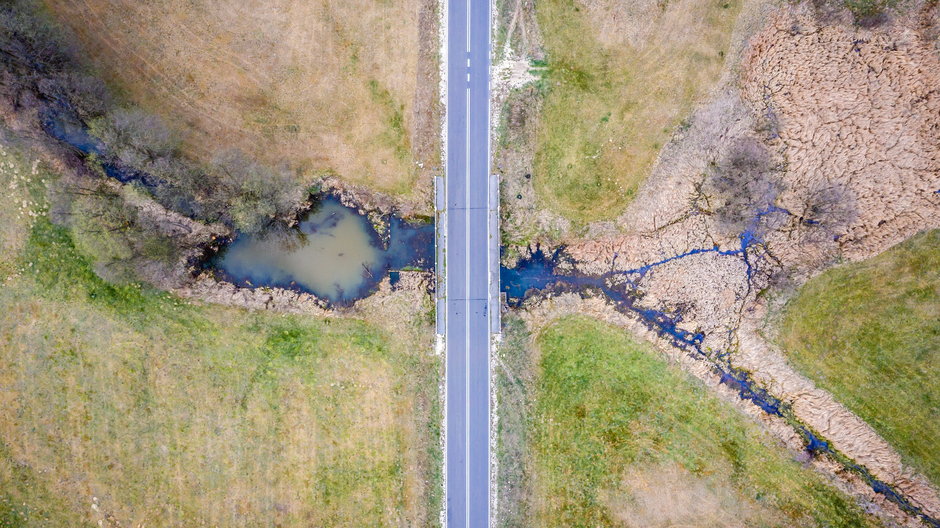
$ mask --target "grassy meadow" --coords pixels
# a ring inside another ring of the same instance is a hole
[[[853,500],[835,489],[813,470],[804,468],[755,424],[711,394],[696,380],[664,360],[646,344],[637,343],[621,330],[582,316],[557,320],[537,336],[539,355],[533,416],[531,420],[533,502],[531,526],[621,526],[649,528],[672,526],[855,527],[872,525]]]
[[[320,173],[332,172],[347,180],[390,193],[411,195],[419,182],[429,192],[430,181],[419,174],[439,164],[438,137],[437,52],[436,3],[419,0],[326,2],[301,0],[254,0],[235,2],[164,0],[141,2],[134,0],[44,0],[49,11],[78,37],[83,54],[125,98],[164,118],[182,136],[184,152],[206,162],[221,150],[235,147],[271,165],[288,164],[293,168]]]
[[[496,408],[497,440],[494,453],[497,469],[497,515],[494,525],[504,528],[522,528],[531,525],[531,474],[528,462],[531,450],[531,418],[533,407],[534,370],[529,345],[529,334],[525,323],[517,317],[509,315],[503,317],[502,340],[494,357],[493,378],[497,402]]]
[[[0,415],[0,527],[67,526],[371,526],[436,524],[439,505],[438,400],[438,359],[372,324],[353,319],[321,319],[194,304],[138,285],[116,286],[98,279],[66,230],[51,224],[46,214],[45,187],[57,177],[23,150],[0,141],[0,184],[4,206],[0,210],[0,353]]]
[[[742,0],[678,0],[666,2],[646,1],[626,4],[612,0],[583,3],[572,0],[548,0],[536,3],[536,13],[547,54],[547,62],[532,70],[542,75],[545,99],[537,135],[533,183],[541,204],[580,224],[617,217],[626,207],[649,172],[655,158],[681,121],[718,80]]]
[[[904,457],[905,461],[920,470],[936,484],[940,485],[940,451],[936,448],[940,434],[940,229],[922,233],[869,260],[833,268],[806,283],[785,308],[779,331],[779,342],[797,368],[871,425]]]

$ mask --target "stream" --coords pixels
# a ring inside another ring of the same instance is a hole
[[[336,305],[346,305],[372,294],[387,275],[394,284],[401,269],[433,270],[434,261],[434,223],[410,223],[393,215],[388,218],[388,234],[382,238],[367,218],[332,195],[323,195],[295,227],[276,226],[259,235],[239,235],[203,264],[220,278],[245,287],[277,287],[311,293]],[[513,267],[500,267],[501,287],[510,307],[519,307],[527,297],[548,292],[575,292],[585,295],[601,293],[619,312],[631,315],[677,348],[708,364],[724,384],[765,412],[786,420],[804,440],[806,451],[813,455],[826,454],[863,479],[873,490],[933,528],[940,528],[940,521],[928,515],[890,485],[874,477],[868,469],[847,459],[794,417],[787,405],[756,384],[748,372],[733,367],[727,350],[707,350],[701,345],[706,335],[683,327],[682,311],[668,313],[642,304],[637,282],[662,264],[706,252],[739,259],[746,265],[748,286],[767,258],[761,239],[761,224],[779,215],[791,215],[787,210],[772,206],[756,212],[750,225],[738,236],[739,245],[726,250],[716,246],[698,248],[629,270],[614,271],[599,275],[567,274],[557,270],[566,257],[562,247],[548,253],[537,247]],[[104,146],[71,111],[52,101],[41,114],[41,126],[49,136],[72,147],[82,155],[99,157],[106,174],[124,183],[136,180],[146,186],[158,185],[149,175],[114,162]]]
[[[608,272],[601,275],[571,274],[557,271],[566,258],[563,246],[549,253],[538,247],[517,262],[515,268],[502,267],[500,285],[510,307],[520,307],[526,298],[546,293],[576,292],[584,296],[601,293],[619,312],[633,316],[676,348],[699,360],[706,361],[711,369],[719,376],[720,382],[735,391],[741,399],[751,402],[766,413],[784,419],[803,439],[806,451],[811,455],[826,454],[862,479],[877,493],[881,494],[905,512],[920,519],[931,528],[940,528],[940,520],[933,518],[890,485],[878,479],[866,468],[854,462],[832,448],[826,440],[798,421],[787,405],[754,382],[749,372],[734,367],[730,361],[730,351],[705,349],[702,344],[706,336],[699,331],[683,328],[682,310],[670,313],[640,304],[641,292],[637,286],[638,281],[662,264],[699,254],[713,252],[723,256],[741,259],[746,266],[748,286],[767,257],[762,245],[760,224],[773,215],[790,215],[790,211],[772,206],[757,213],[751,225],[738,237],[739,245],[731,249],[722,250],[718,246],[693,249],[634,269]]]
[[[314,206],[304,214],[296,226],[273,225],[260,234],[238,234],[200,265],[202,270],[210,271],[218,278],[245,287],[275,287],[310,293],[335,305],[346,305],[372,294],[386,276],[395,284],[402,270],[432,271],[434,264],[434,222],[409,222],[393,214],[382,219],[386,235],[382,237],[366,216],[354,208],[344,205],[336,195],[321,194],[314,197]],[[104,144],[90,133],[87,126],[68,108],[52,102],[40,114],[40,125],[49,136],[69,146],[83,157],[96,156],[106,175],[123,183],[138,182],[148,189],[164,183],[144,172],[123,165],[114,158]]]

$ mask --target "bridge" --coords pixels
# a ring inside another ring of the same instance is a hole
[[[489,81],[490,59],[490,0],[448,0],[446,8],[446,173],[437,184],[438,233],[437,328],[446,350],[445,461],[445,511],[447,528],[477,528],[490,526],[490,349],[493,336],[500,331],[499,275],[498,178],[490,173],[490,102]]]

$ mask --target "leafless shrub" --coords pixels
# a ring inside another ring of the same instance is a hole
[[[258,232],[276,217],[290,214],[304,199],[303,190],[297,186],[287,169],[275,169],[251,160],[239,150],[226,150],[216,156],[209,171],[210,180],[213,184],[207,191],[207,198],[229,223],[239,230],[245,232]]]
[[[107,145],[120,162],[129,166],[143,169],[146,164],[165,158],[177,155],[178,142],[173,134],[160,118],[136,108],[117,108],[90,123],[91,133]]]
[[[715,205],[713,211],[719,231],[726,235],[735,235],[756,227],[752,225],[761,213],[772,207],[783,188],[778,171],[769,152],[761,142],[752,138],[741,138],[734,143],[723,158],[714,164],[706,179],[706,190]]]
[[[55,216],[57,220],[70,228],[77,247],[90,259],[97,274],[107,280],[115,282],[126,282],[143,279],[138,271],[147,266],[169,267],[179,258],[181,249],[173,240],[163,235],[158,228],[139,214],[139,210],[120,193],[114,191],[101,182],[70,183],[56,194]]]
[[[169,126],[157,116],[134,106],[115,107],[110,93],[101,81],[83,73],[78,61],[56,34],[62,30],[46,22],[30,3],[13,0],[0,5],[0,91],[6,96],[28,102],[32,113],[71,123],[85,136],[85,129],[98,141],[93,154],[86,157],[86,164],[93,169],[108,168],[107,174],[119,174],[121,181],[138,181],[150,195],[165,207],[203,221],[222,221],[241,231],[258,232],[275,218],[289,216],[304,201],[304,191],[286,169],[276,169],[258,163],[236,150],[223,150],[206,166],[196,163],[181,152],[179,139]],[[80,207],[72,211],[73,215],[94,214],[101,218],[112,218],[115,210],[104,216],[104,210],[91,211]],[[106,242],[114,247],[119,241],[110,239]],[[88,248],[100,253],[104,247]]]
[[[8,0],[0,3],[0,47],[6,55],[6,59],[47,72],[60,70],[63,65],[74,61],[75,53],[74,49],[66,40],[61,38],[61,28],[52,24],[42,16],[38,16],[36,3],[22,0]]]
[[[807,193],[802,209],[798,216],[800,231],[808,242],[830,240],[845,231],[857,217],[858,213],[855,197],[851,190],[843,184],[829,181],[822,181],[812,186]]]

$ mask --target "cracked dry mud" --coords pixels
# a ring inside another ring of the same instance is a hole
[[[766,298],[756,294],[784,275],[798,285],[840,259],[857,260],[875,255],[925,229],[940,227],[940,55],[930,28],[936,25],[936,13],[925,7],[871,29],[853,25],[844,13],[822,18],[807,5],[786,7],[774,12],[751,38],[722,88],[693,115],[689,129],[676,133],[636,199],[614,226],[595,226],[592,232],[610,234],[570,244],[567,249],[578,272],[597,275],[613,271],[634,269],[697,249],[736,250],[745,239],[720,227],[706,181],[713,162],[726,158],[733,145],[744,138],[761,143],[778,166],[782,188],[774,203],[782,211],[771,211],[763,218],[758,241],[746,247],[747,262],[741,255],[710,251],[672,260],[634,277],[642,306],[681,316],[681,328],[703,334],[703,350],[728,351],[731,365],[748,370],[754,380],[790,406],[798,420],[820,434],[832,446],[902,493],[913,504],[936,519],[940,514],[940,494],[932,484],[902,463],[900,457],[873,429],[788,364],[783,354],[762,337],[761,327],[768,309]],[[671,357],[764,422],[793,449],[804,447],[792,428],[719,386],[706,362],[693,360],[632,318],[616,312],[608,302],[565,294],[529,300],[526,317],[535,328],[563,313],[586,312],[630,328],[658,342]],[[807,206],[817,193],[837,192],[840,199],[855,206],[839,222],[821,229]],[[899,519],[901,510],[824,456],[813,463],[841,477],[842,484]],[[910,516],[905,523],[920,524]]]
[[[857,204],[858,217],[840,240],[840,251],[847,259],[860,259],[882,251],[923,229],[940,223],[940,156],[940,57],[934,43],[915,29],[902,24],[869,30],[821,24],[806,13],[784,13],[776,16],[754,40],[742,67],[741,86],[745,98],[760,111],[776,113],[782,125],[777,147],[787,159],[787,185],[790,190],[781,197],[781,207],[791,207],[801,203],[802,194],[833,182],[849,188]],[[795,250],[781,253],[801,265]]]

